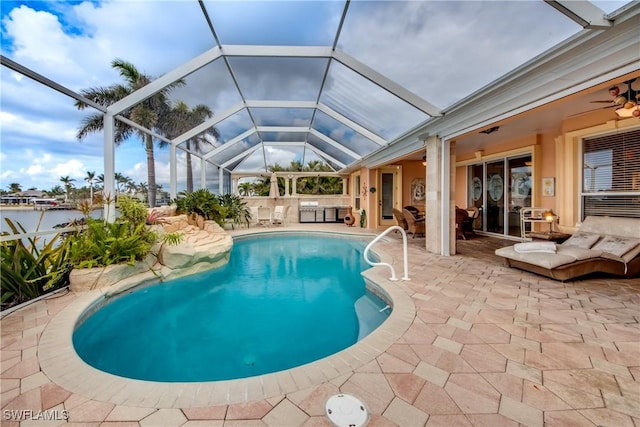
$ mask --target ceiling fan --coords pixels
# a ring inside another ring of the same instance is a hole
[[[611,100],[601,100],[589,101],[592,103],[610,103],[611,105],[603,108],[608,108],[617,107],[616,113],[617,112],[619,116],[624,117],[632,117],[630,116],[640,117],[640,110],[638,107],[638,103],[640,103],[640,90],[636,90],[632,88],[632,84],[637,80],[633,79],[623,83],[627,85],[627,90],[623,92],[620,90],[619,86],[615,85],[609,88],[608,91],[611,97]],[[626,112],[621,110],[628,110]]]
[[[616,113],[621,117],[640,117],[640,90],[636,90],[632,88],[632,84],[638,79],[634,79],[624,82],[627,86],[626,91],[621,91],[620,87],[616,85],[610,87],[608,91],[611,98],[607,100],[598,100],[590,101],[590,103],[605,103],[610,105],[601,108],[603,109],[612,108],[617,108]],[[599,110],[598,109],[594,109],[571,115],[570,117],[579,115]]]

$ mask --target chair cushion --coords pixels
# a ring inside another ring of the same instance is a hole
[[[556,244],[553,242],[527,242],[525,243],[519,243],[514,245],[514,250],[519,253],[533,253],[531,252],[540,253],[556,253]]]
[[[606,236],[596,244],[593,248],[605,252],[621,257],[633,249],[640,244],[640,239],[634,238],[630,238],[619,236],[610,236]]]
[[[556,253],[530,252],[531,253],[519,253],[514,250],[514,246],[509,246],[495,250],[495,254],[503,257],[527,263],[549,269],[552,269],[562,265],[576,261],[576,258],[573,256]]]
[[[579,231],[572,235],[569,239],[562,243],[563,246],[573,246],[582,248],[587,249],[591,248],[601,237],[599,234]]]
[[[559,254],[571,256],[576,258],[576,260],[582,260],[599,257],[603,255],[602,251],[594,249],[587,249],[575,246],[567,246],[559,245],[557,248],[557,253]]]

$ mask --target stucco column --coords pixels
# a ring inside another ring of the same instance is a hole
[[[343,195],[347,195],[348,193],[348,179],[346,178],[342,178],[343,187],[342,194]]]
[[[292,179],[292,195],[295,196],[297,195],[297,177],[294,176]]]
[[[289,191],[290,181],[292,177],[292,175],[287,175],[289,176],[285,177],[285,192],[284,197],[291,197],[291,195]]]
[[[455,253],[455,211],[455,200],[454,196],[455,182],[455,142],[444,141],[432,135],[425,140],[426,150],[426,174],[425,178],[426,186],[425,202],[426,206],[425,212],[426,248],[429,252],[447,256]]]

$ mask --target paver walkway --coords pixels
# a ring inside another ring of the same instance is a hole
[[[70,293],[39,301],[0,320],[1,390],[2,426],[37,426],[54,425],[87,426],[331,426],[324,414],[325,401],[338,392],[353,394],[366,403],[370,413],[369,426],[589,426],[640,427],[640,279],[595,278],[562,283],[502,266],[492,249],[509,243],[484,237],[458,243],[461,255],[442,257],[426,253],[423,239],[411,239],[409,250],[411,281],[402,284],[416,305],[416,315],[406,333],[371,363],[327,382],[266,400],[210,407],[175,409],[128,407],[88,399],[52,383],[39,367],[38,340],[52,318],[78,297]],[[388,252],[401,253],[398,236],[383,244]]]

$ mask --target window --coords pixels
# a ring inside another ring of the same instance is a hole
[[[582,219],[588,216],[640,217],[640,129],[634,131],[583,139],[582,159]]]

